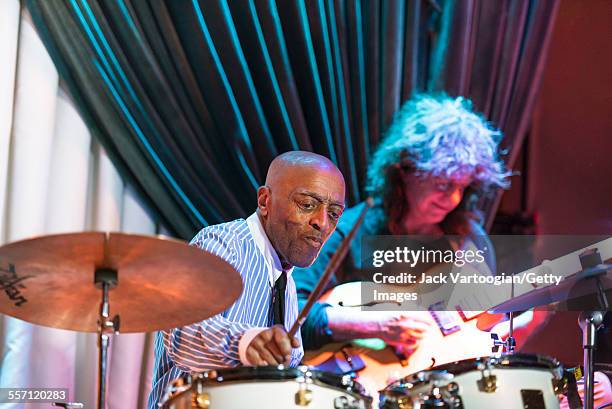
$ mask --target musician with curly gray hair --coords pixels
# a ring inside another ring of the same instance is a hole
[[[424,235],[435,237],[454,235],[473,242],[476,248],[486,248],[488,239],[479,222],[480,216],[475,204],[485,193],[509,186],[509,174],[499,156],[499,144],[502,134],[472,109],[470,101],[462,97],[452,98],[444,94],[423,94],[414,96],[401,107],[373,155],[367,173],[367,189],[375,204],[368,212],[348,255],[328,284],[329,289],[345,282],[371,280],[371,275],[361,267],[360,255],[361,237],[371,235]],[[388,344],[415,350],[429,326],[419,313],[399,312],[372,313],[368,311],[348,310],[320,302],[312,309],[302,330],[305,349],[315,349],[333,341],[345,341],[360,338],[381,338]],[[364,203],[347,210],[315,263],[308,268],[295,270],[296,284],[301,308],[325,269],[330,257],[355,223]],[[492,252],[487,252],[486,261],[491,271],[495,272],[495,260]]]

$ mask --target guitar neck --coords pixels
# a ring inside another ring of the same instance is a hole
[[[535,290],[550,286],[556,284],[534,282],[533,278],[544,277],[551,274],[562,278],[560,283],[572,277],[582,270],[579,256],[587,250],[597,248],[603,260],[612,258],[612,237],[602,241],[555,259],[545,261],[541,264],[532,268],[516,274],[517,280],[514,280],[512,285],[487,286],[485,292],[479,287],[480,291],[476,290],[472,292],[468,295],[456,300],[451,301],[450,305],[454,305],[458,309],[462,311],[485,311],[514,298],[528,293]],[[533,280],[526,280],[529,276]]]

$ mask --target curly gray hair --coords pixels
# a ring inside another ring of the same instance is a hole
[[[366,190],[385,208],[386,217],[392,221],[403,215],[406,210],[406,205],[402,205],[403,200],[398,175],[400,169],[408,170],[419,176],[425,177],[432,176],[450,179],[468,176],[472,179],[472,187],[481,192],[493,188],[507,188],[510,184],[508,178],[511,173],[507,171],[498,151],[502,133],[489,124],[482,115],[473,112],[471,101],[462,97],[452,98],[443,93],[438,94],[417,94],[404,104],[396,114],[374,154],[367,172],[368,181]],[[392,203],[399,208],[395,213],[390,209]]]

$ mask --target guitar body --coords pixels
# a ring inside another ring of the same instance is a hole
[[[413,373],[442,364],[465,359],[491,355],[492,351],[491,333],[479,330],[476,317],[466,321],[457,311],[434,312],[422,311],[411,314],[421,314],[423,319],[428,321],[430,325],[417,349],[403,359],[397,355],[393,347],[387,346],[381,349],[366,348],[355,343],[344,344],[340,343],[330,344],[316,351],[305,351],[304,364],[316,366],[328,360],[344,346],[344,351],[352,355],[358,355],[365,362],[365,368],[358,372],[358,381],[365,387],[369,394],[377,400],[377,392],[393,381]],[[339,308],[345,308],[360,311],[363,307],[339,307],[340,301],[345,305],[358,304],[361,295],[360,282],[354,282],[341,285],[333,289],[324,297],[324,301]],[[445,335],[441,325],[434,315],[444,314],[444,321],[452,320],[453,331]]]

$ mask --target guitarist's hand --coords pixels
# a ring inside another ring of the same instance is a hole
[[[296,337],[290,337],[282,325],[276,325],[258,333],[249,344],[246,350],[246,356],[249,362],[254,366],[278,365],[283,364],[288,365],[291,357],[292,348],[298,348],[300,344]]]
[[[419,343],[430,326],[429,322],[417,313],[411,312],[393,312],[375,312],[377,315],[376,323],[379,328],[373,336],[383,339],[388,344],[410,350],[417,348]],[[367,312],[372,315],[374,312]]]
[[[415,349],[426,331],[430,328],[430,324],[423,312],[369,311],[358,311],[331,307],[326,310],[328,318],[328,325],[336,341],[343,341],[360,338],[379,338],[391,345],[400,346],[405,350]]]

